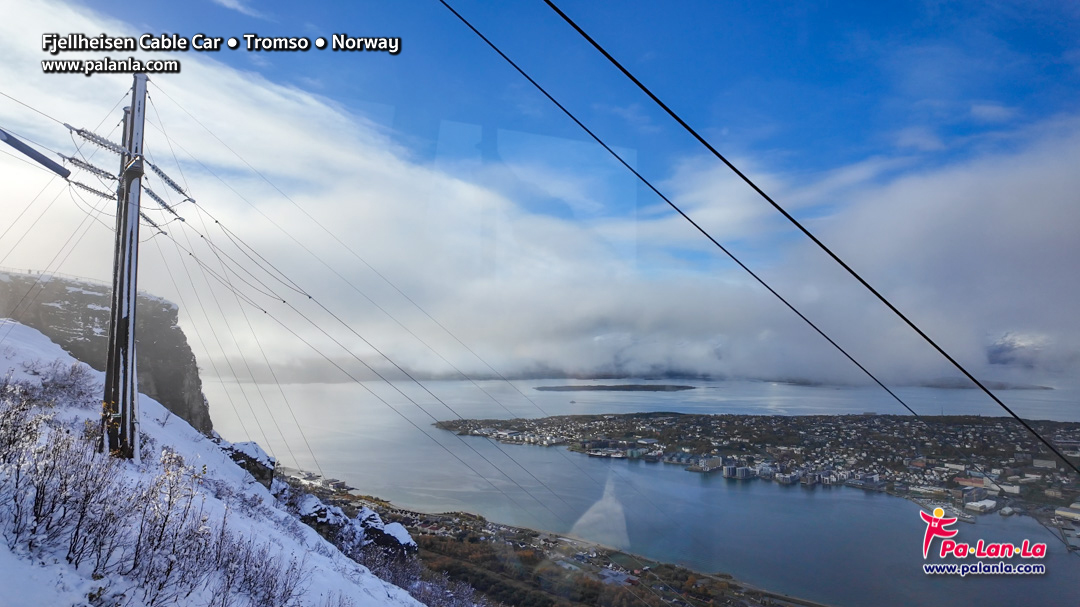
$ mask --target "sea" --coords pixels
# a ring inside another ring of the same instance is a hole
[[[537,391],[542,385],[642,383],[647,381],[434,381],[417,384],[399,383],[252,385],[206,382],[215,428],[230,441],[248,438],[269,446],[281,464],[317,471],[407,509],[429,512],[465,511],[480,514],[492,521],[579,537],[660,562],[676,563],[701,572],[730,574],[748,585],[837,606],[981,605],[1080,605],[1080,553],[1068,553],[1060,539],[1028,516],[980,515],[974,524],[958,523],[958,542],[1046,542],[1049,552],[1043,560],[1011,559],[1007,562],[1039,562],[1047,566],[1044,575],[933,576],[923,573],[922,541],[925,528],[918,505],[902,498],[846,487],[783,486],[762,480],[744,481],[688,472],[677,466],[629,460],[592,458],[557,447],[510,445],[435,429],[436,420],[661,411],[688,413],[795,415],[824,414],[908,414],[884,392],[867,387],[808,386],[756,381],[664,381],[695,387],[677,392]],[[1000,416],[1004,413],[980,391],[964,389],[902,388],[896,392],[919,414]],[[1080,421],[1080,386],[1049,390],[1003,390],[998,395],[1023,418]]]

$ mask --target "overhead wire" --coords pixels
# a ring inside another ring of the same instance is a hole
[[[451,408],[439,397],[430,391],[423,383],[419,381],[362,336],[355,329],[313,297],[268,260],[240,238],[205,208],[189,195],[187,191],[183,190],[174,182],[167,181],[172,189],[185,198],[185,200],[192,203],[200,214],[205,214],[217,225],[236,248],[277,282],[297,293],[313,301],[327,313],[337,320],[347,329],[372,348],[383,358],[389,362],[397,369],[446,408],[459,419],[463,419],[461,415]],[[314,257],[335,275],[406,331],[445,362],[452,368],[468,380],[509,414],[514,415],[505,405],[478,384],[416,334],[339,272],[309,248],[248,200],[230,184],[196,157],[186,150],[182,144],[173,141],[164,130],[164,125],[159,127],[150,123],[159,130],[169,143],[171,150],[174,143],[205,170],[213,175],[235,194],[264,217],[309,254]],[[532,404],[543,415],[549,415],[538,404],[484,360],[441,323],[420,306],[392,282],[358,254],[325,228],[319,221],[305,211],[303,212],[311,219],[384,281],[442,329],[496,374],[503,381],[511,385],[515,391]],[[489,436],[484,439],[489,442],[545,489],[566,505],[565,500],[544,481],[520,462]],[[492,462],[469,445],[465,443],[469,448],[481,457],[554,515],[559,516],[540,500]],[[340,346],[386,383],[410,400],[412,399],[399,390],[393,383],[386,379],[346,347],[324,331],[325,335]],[[215,134],[193,116],[172,98],[173,102],[198,123],[209,133],[248,166],[251,167],[250,163],[227,145]],[[623,479],[642,499],[658,512],[664,512],[655,502],[630,479]],[[567,454],[560,450],[560,455],[568,461],[584,475],[599,486],[603,483],[594,477]],[[254,171],[265,181],[296,205],[284,192],[258,171]],[[221,251],[209,238],[196,232],[213,249]],[[438,421],[435,417],[413,400],[415,405],[432,419]],[[151,169],[158,173],[161,178],[167,178],[156,166],[151,165]],[[160,116],[151,96],[151,102],[160,123]],[[257,280],[251,272],[245,269],[245,273]],[[298,309],[288,304],[297,313],[303,315]],[[179,160],[174,154],[174,162],[179,166]],[[236,262],[231,257],[226,255],[226,259]],[[261,262],[256,260],[252,255],[258,258]],[[317,328],[322,329],[313,323]]]
[[[339,347],[348,355],[359,363],[375,376],[435,422],[440,421],[432,413],[371,365],[340,340],[291,303],[279,296],[278,300],[295,313],[303,318],[325,337]],[[338,322],[371,349],[418,385],[444,407],[460,419],[463,419],[457,412],[408,373],[358,332],[327,308],[311,295],[307,295],[308,299]],[[499,466],[461,437],[454,435],[461,443],[543,507],[557,517],[559,516],[542,500],[537,497]],[[499,451],[529,474],[557,498],[564,501],[562,497],[555,492],[545,483],[539,479],[504,450],[499,447]],[[190,225],[184,224],[190,229]]]
[[[108,141],[102,138],[93,136],[93,134],[91,133],[84,133],[80,131],[76,131],[80,134],[84,136],[88,139],[92,141],[92,143],[96,143],[99,145],[105,146],[106,143],[108,143]],[[537,499],[536,496],[532,496],[526,488],[516,483],[516,481],[514,481],[512,476],[507,475],[507,476],[513,483],[518,485],[518,487],[522,489],[525,493],[531,495],[529,496],[537,500],[537,502],[544,506],[546,509],[546,504],[544,504],[542,500]],[[388,380],[385,379],[387,378],[381,378],[384,379],[382,380],[387,382],[389,386],[390,386],[401,393],[403,393],[401,394],[407,397],[405,398],[411,401],[410,397],[399,389],[397,389],[397,387],[393,385],[393,383]],[[479,453],[473,449],[477,455],[481,457],[483,459],[487,460],[491,467],[501,471],[501,470],[494,462],[490,462],[486,457]],[[425,409],[417,403],[414,400],[414,404],[421,410],[423,410],[423,412],[428,414],[430,416],[431,414]],[[225,261],[221,261],[222,266],[222,270],[225,270],[226,268],[224,262]],[[375,369],[369,367],[372,372],[379,376],[378,372],[375,372]],[[441,403],[448,409],[453,410],[453,409],[444,403]],[[427,388],[422,386],[421,383],[420,384],[417,380],[418,385],[425,390],[427,390]],[[432,396],[434,396],[436,400],[440,400],[440,402],[442,402],[439,398],[432,393]],[[552,491],[553,495],[554,495],[557,497],[561,498],[561,496],[557,496],[557,494],[554,494],[554,491]],[[368,346],[373,348],[375,347],[369,344],[371,343],[368,343]],[[526,472],[530,472],[528,470],[523,467],[523,471],[524,469]],[[203,265],[200,265],[200,269],[204,269]],[[227,282],[225,284],[231,288],[231,284],[230,286]],[[233,294],[237,293],[233,288]],[[219,311],[220,313],[220,306],[218,303]],[[266,440],[266,436],[264,434],[264,440]],[[397,364],[392,362],[394,361],[389,361],[393,364]],[[514,459],[510,456],[507,456],[511,459]],[[222,141],[222,144],[224,144],[224,141]],[[217,252],[215,252],[215,255],[217,255]],[[336,318],[339,320],[340,322],[340,318]],[[361,362],[365,364],[367,364],[362,361]],[[269,440],[268,442],[268,448],[269,446]],[[227,274],[226,276],[226,281],[227,279]],[[359,336],[359,334],[355,334],[358,336]],[[413,379],[415,381],[416,381],[414,377]],[[235,373],[232,374],[235,376]],[[538,477],[537,480],[539,483]],[[175,240],[174,238],[174,242],[175,244]],[[189,240],[189,244],[190,246],[190,242]],[[384,355],[383,353],[383,357],[384,359]],[[503,474],[505,475],[504,471]],[[217,278],[217,276],[214,277]],[[297,310],[296,310],[297,312],[299,311]],[[484,476],[482,475],[481,475],[482,477]],[[552,512],[553,514],[555,513],[553,512]],[[253,169],[254,171],[254,166]],[[160,232],[163,233],[165,232]],[[432,417],[434,420],[433,416]]]
[[[7,258],[18,246],[22,241],[34,228],[40,220],[57,201],[64,190],[60,190],[54,198],[31,224],[18,240],[0,260],[0,266]],[[43,277],[48,274],[39,273],[34,283],[20,299],[13,308],[10,315],[14,316],[15,311],[24,303],[26,299],[40,284]],[[78,230],[87,220],[91,216],[88,213],[76,229],[68,239],[54,258],[49,263],[46,267],[47,271],[56,260],[56,259],[78,231]],[[24,213],[28,210],[53,181],[55,174],[34,198],[23,210],[16,219],[21,218]],[[60,267],[89,230],[89,224],[72,247],[56,267]],[[109,111],[102,119],[95,128],[95,130],[100,129],[103,124],[107,121],[109,116],[122,101],[124,97],[123,95],[120,100]],[[12,324],[0,339],[0,343],[4,342],[10,334],[14,327]],[[37,293],[32,297],[28,306],[37,300],[43,291],[42,289],[38,289]],[[14,221],[0,236],[0,240],[5,236],[14,224]],[[81,151],[81,145],[76,145],[76,152]],[[49,117],[58,123],[59,121],[54,118]],[[11,97],[5,94],[9,99]],[[20,102],[24,105],[28,105],[24,103]],[[70,187],[67,189],[70,191]]]
[[[459,456],[430,434],[421,428],[407,416],[370,388],[361,380],[351,373],[309,341],[264,308],[255,306],[261,311],[279,324],[284,329],[316,352],[332,365],[362,387],[415,428],[445,450],[449,454],[494,488],[506,498],[524,511],[529,511],[524,506]],[[307,320],[326,337],[344,350],[371,372],[375,374],[383,383],[391,387],[418,409],[424,412],[432,419],[436,419],[423,407],[411,397],[396,387],[394,383],[381,374],[367,363],[355,355],[349,348],[291,304],[283,302],[294,312]],[[461,438],[455,434],[456,438],[530,497],[558,519],[562,518],[536,496],[508,474]],[[533,475],[533,478],[557,497],[562,498],[545,483]],[[234,286],[222,281],[223,285],[229,290],[233,290]],[[519,463],[523,470],[532,475],[530,471]],[[511,455],[506,454],[508,458],[517,463]],[[356,334],[363,341],[367,342],[363,337]],[[649,590],[655,594],[655,590]],[[327,310],[328,314],[334,315]]]
[[[639,179],[643,183],[683,217],[687,221],[788,307],[824,338],[913,415],[925,424],[920,415],[860,363],[856,360],[777,292],[755,273],[753,272],[676,205],[656,188],[640,173],[630,165],[619,155],[579,120],[564,106],[559,102],[542,86],[530,76],[466,19],[444,0],[438,0],[451,12],[526,79],[565,114]],[[973,381],[977,384],[1036,437],[1047,446],[1075,471],[1080,471],[1043,437],[1028,424],[1002,403],[977,380],[961,367],[962,371]],[[795,221],[768,197],[725,158],[720,157],[725,163],[756,190],[790,219]],[[950,357],[908,320],[911,326],[933,345],[951,362],[959,367],[958,363]],[[571,22],[574,27],[612,61],[618,63],[581,30]],[[892,308],[891,304],[864,282],[865,286]],[[565,18],[570,21],[550,0],[544,0]],[[619,65],[630,78],[641,87],[645,88],[635,78]],[[800,224],[796,224],[802,229],[816,242],[821,243]],[[669,111],[679,122],[689,129],[682,120],[673,114],[665,104],[664,109]],[[852,273],[855,273],[839,259],[835,259]],[[663,105],[661,101],[649,92],[656,102]],[[893,308],[896,313],[900,314],[899,310]],[[861,277],[855,275],[861,281]],[[720,155],[713,150],[715,154]]]
[[[262,391],[262,387],[256,379],[250,364],[244,354],[239,341],[236,337],[235,333],[233,333],[231,324],[225,322],[229,332],[237,346],[238,351],[245,368],[255,387],[259,397],[266,409],[287,450],[295,465],[300,468],[300,464],[293,451],[290,442],[286,438],[276,418],[270,409],[270,405]],[[222,269],[222,274],[231,286],[231,282],[224,264],[217,252],[212,250],[213,255],[217,258]],[[234,294],[237,305],[241,308],[242,313],[246,314],[240,304],[240,299],[234,290]],[[258,339],[255,335],[256,342],[258,343]],[[224,314],[222,311],[222,316],[224,319]],[[188,241],[190,247],[190,238]],[[186,232],[184,237],[187,238]],[[261,351],[261,343],[259,347]],[[217,302],[215,296],[215,303]],[[254,337],[254,331],[252,333]]]
[[[312,220],[315,224],[321,228],[337,242],[394,289],[409,301],[429,318],[432,320],[477,358],[483,362],[486,366],[494,371],[498,377],[509,384],[529,402],[535,406],[544,416],[548,414],[534,400],[523,393],[520,389],[515,386],[500,373],[494,370],[492,366],[485,361],[474,351],[466,345],[455,335],[419,306],[413,299],[409,297],[354,250],[343,242],[305,209],[297,203],[275,184],[271,181],[263,174],[252,166],[249,162],[229,146],[215,133],[188,111],[165,91],[161,88],[160,84],[155,83],[155,87],[168,97],[177,107],[191,118],[198,124],[208,133],[223,145],[227,149],[235,155],[238,159],[252,170],[267,183],[293,204],[306,216]],[[342,275],[334,268],[310,249],[307,245],[300,241],[288,231],[271,218],[234,188],[214,171],[203,163],[196,157],[186,150],[183,145],[175,141],[175,145],[179,147],[208,172],[214,176],[236,195],[266,219],[299,246],[352,288],[385,313],[400,326],[405,326],[365,294],[351,281]],[[496,442],[495,446],[533,478],[539,482],[561,501],[565,502],[565,500],[544,483],[530,471],[519,463]],[[295,282],[275,276],[275,280],[283,284],[310,298],[309,294],[298,287]],[[637,487],[634,483],[630,482],[630,486],[650,504],[656,511],[662,511],[646,494]],[[387,358],[394,366],[407,375],[424,390],[430,392],[425,386],[399,367],[391,360]],[[906,403],[897,396],[890,390],[878,381],[880,385],[910,411],[914,413]],[[349,330],[355,333],[354,329],[331,312],[324,308],[325,311],[333,316]],[[193,204],[214,219],[216,224],[221,225],[210,213],[196,201],[192,200]],[[584,472],[584,470],[566,454],[560,451],[561,455],[576,467]],[[451,408],[447,406],[436,396],[432,394],[435,398],[456,416],[460,419],[463,417]],[[599,485],[600,481],[585,473],[587,477]],[[849,356],[849,357],[856,365],[861,367],[858,362]],[[273,269],[280,274],[280,270],[270,264]],[[492,397],[501,407],[502,403]],[[421,343],[428,345],[423,340],[418,338]],[[445,359],[441,354],[435,352],[441,358]],[[385,358],[387,357],[380,351],[378,352]],[[317,305],[322,306],[321,302],[316,302]],[[427,347],[434,352],[434,349],[429,346]],[[169,139],[167,135],[163,130],[163,134]],[[825,334],[825,339],[831,339]],[[375,348],[372,344],[368,343],[369,346]],[[352,355],[351,350],[345,349]],[[509,413],[505,406],[502,408]],[[180,192],[181,194],[186,196],[186,193]],[[260,259],[266,260],[260,255]],[[362,336],[357,335],[363,340]],[[224,230],[228,228],[221,227]],[[435,418],[429,414],[433,419],[437,419]],[[489,442],[491,437],[488,437]]]
[[[325,474],[305,433],[296,416],[291,403],[284,391],[259,339],[250,322],[242,305],[240,305],[239,295],[234,289],[234,295],[256,342],[264,361],[294,423],[314,464],[320,475]],[[148,99],[156,117],[173,159],[186,186],[187,182],[180,163],[172,144],[172,140],[168,135],[153,97],[148,92]],[[162,171],[155,164],[151,163],[150,167],[153,172],[160,177],[167,187],[164,194],[168,195],[168,188],[175,189],[185,196],[185,201],[193,201],[183,190]],[[167,205],[159,195],[151,193],[151,197],[179,220],[184,221],[175,209],[175,205]],[[217,248],[212,241],[204,239],[220,262],[225,272],[225,266],[221,256],[217,252]],[[249,282],[237,274],[238,278],[254,288]],[[207,230],[204,223],[204,232]]]
[[[316,300],[306,291],[286,276],[274,265],[240,239],[206,209],[196,201],[188,197],[195,207],[212,219],[234,244],[239,249],[250,259],[275,279],[279,283],[313,301],[342,324],[347,330],[353,333],[386,360],[420,387],[459,419],[463,419],[461,415],[433,393],[422,383],[360,335],[347,323]],[[503,403],[481,387],[421,338],[403,324],[383,307],[366,294],[354,283],[344,276],[322,258],[251,202],[214,171],[199,160],[178,142],[174,142],[163,129],[158,128],[170,143],[170,148],[174,143],[205,170],[222,182],[230,190],[310,255],[388,317],[412,335],[422,344],[451,366],[457,372],[464,376],[509,414],[514,415]],[[409,301],[413,305],[459,343],[467,348],[472,355],[482,361],[487,367],[492,369],[504,381],[511,383],[504,376],[496,371],[474,351],[467,346],[455,335],[435,319],[402,291],[354,250],[342,241],[313,216],[264,175],[228,145],[224,141],[161,88],[160,84],[154,83],[155,87],[168,97],[172,102],[261,178],[295,206],[304,214],[380,278]],[[555,492],[543,481],[519,462],[496,441],[487,436],[488,441],[538,483],[554,495],[565,504],[565,500]],[[569,461],[593,481],[598,484],[602,483],[587,473],[565,453],[560,452],[563,457]],[[534,401],[514,385],[514,390],[537,408],[543,415],[548,415]],[[273,274],[248,254],[248,249],[274,271]],[[639,491],[644,499],[658,511],[659,507]],[[422,408],[434,421],[439,420]],[[179,191],[181,195],[187,196],[187,192]],[[635,490],[638,488],[631,483]],[[363,360],[359,362],[366,364]]]
[[[913,415],[917,415],[915,411],[871,372],[764,280],[691,218],[612,148],[607,144],[517,64],[503,52],[445,0],[438,0],[463,23],[575,123],[654,193],[680,214],[695,228],[746,272],[821,336],[852,363]]]
[[[471,449],[479,456],[495,469],[501,472],[505,476],[512,482],[518,486],[524,492],[529,495],[541,505],[550,510],[545,503],[537,498],[529,492],[529,490],[522,486],[511,476],[507,474],[503,471],[495,464],[489,460],[481,453],[477,451],[469,444],[462,440],[463,443]],[[87,140],[97,144],[108,149],[113,149],[105,144],[111,143],[104,138],[95,135],[91,132],[87,132],[69,127],[72,131],[84,136]],[[370,367],[368,368],[373,372],[389,385],[408,399],[408,400],[412,401],[415,406],[422,411],[423,411],[433,419],[436,419],[426,409],[411,399],[408,395],[403,392],[395,385],[391,382],[387,380],[376,371]],[[437,399],[443,406],[452,411],[451,407],[445,403],[441,401],[442,400],[429,391],[427,392]],[[219,309],[219,313],[223,313],[220,307],[220,302],[217,302],[215,295],[214,297],[215,301],[217,304]],[[263,436],[264,440],[268,443],[268,448],[270,448],[270,445],[264,432],[263,431]],[[563,499],[558,494],[552,491],[552,494],[561,499]],[[201,264],[199,264],[200,270],[205,270],[204,266]],[[357,356],[357,358],[361,363],[366,365],[366,362],[361,360]],[[246,395],[241,386],[241,391],[246,400]],[[426,390],[428,389],[418,382],[416,383]],[[522,469],[526,471],[526,472],[530,474],[532,473],[522,466]],[[237,376],[233,368],[232,372],[235,378]],[[512,456],[506,456],[517,463]],[[327,333],[325,334],[333,340],[333,337]],[[535,479],[542,484],[544,483],[538,479]],[[348,350],[351,354],[351,351],[347,348],[345,348],[347,352]],[[392,362],[394,361],[390,361],[391,363],[396,365],[397,364]],[[191,246],[190,239],[189,240],[189,246]],[[300,312],[299,311],[294,308],[294,311]],[[340,321],[340,317],[335,317]],[[369,342],[369,347],[373,347]],[[227,275],[225,284],[227,284]],[[256,416],[256,420],[258,424],[258,419]],[[339,341],[338,343],[344,347]],[[211,291],[212,296],[214,291]],[[234,341],[236,341],[235,336],[234,337]],[[412,378],[415,383],[416,380]],[[550,487],[548,487],[548,488],[550,492]],[[554,511],[550,511],[554,514]],[[357,333],[358,337],[360,335]],[[382,356],[385,358],[385,355]],[[460,438],[459,436],[459,440],[461,440]],[[223,268],[224,270],[224,263]],[[231,362],[230,365],[231,367]],[[250,402],[249,405],[250,407]]]
[[[92,131],[87,131],[80,129],[75,129],[74,127],[70,127],[64,123],[52,117],[47,115],[24,103],[13,98],[12,99],[29,108],[35,111],[37,111],[43,115],[45,115],[56,122],[65,126],[68,126],[69,131],[73,133],[78,133],[92,143],[93,143],[106,149],[114,150],[115,152],[116,148],[115,144],[111,144],[106,137],[102,137],[97,135]],[[139,220],[144,223],[148,223],[157,230],[158,233],[164,233],[162,230],[160,225],[153,221],[143,213]],[[91,218],[100,223],[101,223],[100,218],[96,217],[94,213],[86,212],[86,210],[82,209],[86,215],[82,223],[80,223],[80,228],[84,222],[85,223],[87,218]],[[111,198],[112,197],[103,194],[93,189],[78,183],[72,182],[72,185],[76,185],[87,189],[95,194],[99,196],[103,196]],[[80,195],[69,185],[68,190],[74,194],[74,195],[79,197],[85,204],[85,199]],[[121,97],[120,101],[117,102],[109,112],[111,114],[119,104],[126,97],[126,93],[125,95]],[[93,170],[86,167],[80,167],[78,168],[82,168],[95,175],[100,181],[100,176]],[[23,236],[23,238],[32,231],[37,222],[37,220],[34,222]],[[40,144],[36,144],[56,153],[63,158],[67,160],[70,159],[48,148]],[[91,205],[91,208],[99,213],[97,214],[103,213],[95,206]],[[267,448],[272,450],[272,447],[266,439],[264,434],[264,439],[267,443]],[[25,294],[23,298],[16,306],[16,310],[20,304],[22,304],[25,299]],[[22,242],[22,237],[13,247],[13,249],[18,246],[18,244]],[[151,237],[141,241],[141,242],[145,242],[153,238],[156,234],[151,236]],[[105,227],[114,233],[115,230],[107,225]],[[77,146],[77,152],[81,152],[81,146]],[[38,221],[44,215],[44,211],[41,216],[38,217]],[[27,293],[28,294],[33,290],[33,286]],[[25,138],[30,141],[30,139],[20,135],[18,136]],[[10,96],[5,94],[3,95],[10,98]],[[243,427],[243,423],[241,419],[241,424]],[[56,198],[54,198],[53,203],[55,202]],[[49,210],[47,206],[46,211]],[[86,231],[82,234],[85,235]],[[165,222],[166,226],[168,222]],[[0,260],[1,263],[4,260]],[[246,398],[246,393],[244,393],[244,394]],[[257,417],[255,421],[258,421]],[[96,152],[98,150],[95,150],[95,154]],[[6,235],[7,230],[5,230]],[[67,253],[70,254],[70,251]],[[103,120],[102,122],[104,122],[104,118]],[[6,255],[5,257],[4,259],[6,259]],[[105,145],[110,144],[112,145]],[[160,253],[160,246],[159,251]],[[106,117],[107,120],[107,114]],[[51,202],[50,205],[51,208]],[[70,237],[69,240],[70,243]],[[21,213],[20,216],[21,218]],[[81,241],[81,236],[80,239]],[[66,242],[65,245],[66,247]],[[66,260],[66,255],[65,258]],[[51,267],[51,262],[50,265]],[[40,290],[39,293],[40,295]],[[6,339],[6,334],[5,337]],[[235,377],[235,372],[234,375]]]
[[[416,384],[445,408],[453,413],[456,417],[461,418],[461,416],[451,407],[440,398],[432,392],[425,386],[396,363],[364,337],[353,329],[350,325],[323,305],[311,295],[298,287],[296,283],[286,277],[284,281],[280,277],[273,274],[266,270],[262,264],[258,264],[258,266],[263,268],[271,276],[276,280],[283,283],[290,288],[304,295],[309,300],[313,302],[340,323],[368,346],[377,352],[382,358],[390,363],[402,373],[406,375],[412,382]],[[430,412],[401,390],[392,382],[387,379],[365,361],[356,356],[351,350],[339,342],[328,333],[312,321],[308,319],[315,327],[320,329],[324,334],[339,345],[359,362],[366,367],[373,373],[400,394],[435,421],[439,421]],[[468,447],[495,469],[500,471],[506,478],[515,484],[524,492],[550,511],[546,504],[541,500],[532,495],[530,491],[520,484],[511,476],[502,471],[495,463],[490,461],[489,459],[462,439],[462,443]],[[555,492],[533,473],[525,467],[520,464],[515,458],[495,443],[497,449],[503,453],[506,457],[515,463],[519,467],[528,474],[538,483],[543,486],[557,498],[564,501],[562,497]],[[173,189],[177,190],[181,195],[185,196],[187,200],[193,203],[199,211],[206,213],[214,220],[217,225],[222,226],[222,229],[226,229],[218,220],[211,215],[209,215],[205,208],[200,205],[188,196],[187,192],[180,190],[178,185],[173,182],[166,180],[164,181]],[[226,267],[224,261],[221,257],[220,253],[220,249],[213,244],[212,240],[205,235],[196,231],[195,231],[197,235],[207,243],[222,264],[223,269]],[[297,309],[292,304],[288,304],[283,298],[275,294],[274,297],[286,304],[296,313],[301,315],[302,317],[307,318],[304,314]],[[170,149],[172,146],[172,139],[168,137],[168,136],[164,129],[164,124],[159,129],[165,137],[170,143]],[[255,277],[250,272],[246,272],[256,280],[265,288],[269,288],[267,285]],[[265,258],[260,255],[244,243],[246,247],[265,261]],[[278,269],[270,264],[278,275],[285,276]],[[230,235],[230,240],[234,242],[235,247],[235,234]],[[242,248],[241,249],[251,260],[251,256]],[[235,260],[228,256],[226,257],[235,264]],[[166,177],[162,172],[160,175],[164,180]],[[288,235],[295,241],[296,239],[290,234]],[[158,121],[161,121],[159,112],[158,115]],[[234,272],[234,274],[243,279],[240,275]],[[302,247],[304,244],[297,241]],[[305,246],[304,248],[310,252],[310,250]],[[157,114],[157,110],[155,106],[155,111]],[[238,263],[238,267],[242,267]],[[251,287],[250,283],[246,283]],[[176,160],[178,165],[180,163]],[[205,221],[204,223],[204,230],[205,228]]]
[[[491,480],[433,436],[425,431],[410,418],[371,388],[305,337],[301,335],[270,311],[251,300],[247,298],[246,303],[261,312],[303,343],[388,408],[445,451],[452,457],[522,510],[528,513],[529,509],[521,504]],[[201,264],[193,252],[185,248],[174,238],[170,234],[169,239],[199,264]],[[234,290],[225,279],[215,273],[211,273],[215,280],[228,290]],[[293,309],[304,319],[314,326],[319,327],[316,323],[302,313]],[[348,351],[348,347],[336,341],[337,345]],[[425,410],[413,401],[412,405],[421,410]],[[491,465],[498,471],[498,466]],[[324,335],[330,335],[324,331]]]
[[[218,367],[215,357],[209,355],[210,351],[196,322],[192,321],[192,326],[198,337],[215,376],[221,384],[223,392],[231,410],[237,418],[244,433],[248,437],[254,437],[253,433],[249,431],[233,399],[230,391],[226,388],[224,375]],[[168,263],[159,241],[155,241],[160,256],[176,292],[189,317],[192,318],[191,309],[183,303],[183,294],[176,282],[175,277]],[[199,290],[193,288],[199,308],[206,319],[206,325],[223,352],[224,350],[209,319],[210,318],[199,295]],[[194,281],[180,251],[179,245],[171,235],[168,239],[174,244],[184,272],[188,279],[188,284],[194,287]]]
[[[1073,463],[1056,447],[1009,407],[995,394],[882,294],[808,229],[714,147],[615,58],[551,0],[542,0],[580,35],[695,139],[816,245],[934,349],[1011,417],[1021,424],[1057,457],[1080,476],[1080,467]],[[687,220],[697,226],[686,214],[679,211]],[[440,0],[445,6],[450,7],[444,0]]]
[[[83,218],[50,261],[42,272],[38,274],[35,280],[7,315],[13,319],[18,320],[21,315],[18,309],[26,303],[23,313],[40,297],[44,290],[41,286],[43,278],[51,275],[52,271],[57,271],[63,265],[93,224],[88,222],[92,217],[88,214]],[[14,329],[14,323],[9,325],[0,340],[0,344],[4,343]],[[81,229],[83,234],[78,234]],[[28,303],[26,298],[30,298]]]
[[[263,439],[267,445],[267,449],[273,456],[273,446],[269,440],[258,415],[257,415],[240,378],[240,374],[236,370],[222,345],[221,350],[230,373],[235,381],[242,397],[248,408],[258,428]],[[211,300],[217,309],[218,317],[222,319],[226,318],[224,311],[214,289],[209,287],[208,291]],[[246,362],[242,349],[229,323],[225,322],[226,332],[231,338],[236,349],[240,354],[241,359]],[[181,230],[188,244],[189,250],[194,248],[186,231]],[[196,264],[202,272],[203,264]],[[210,286],[206,279],[204,273],[204,280]]]
[[[48,114],[0,90],[0,95],[1,95],[35,112],[42,116],[59,124],[63,125],[63,122]]]
[[[345,328],[352,333],[369,347],[376,351],[380,357],[388,362],[409,379],[413,383],[420,387],[423,391],[433,398],[441,405],[459,419],[464,419],[461,415],[421,382],[390,358],[381,350],[361,335],[350,325],[306,291],[300,288],[295,282],[289,279],[283,282],[281,278],[274,276],[275,280],[289,285],[315,304],[337,321]],[[352,284],[324,260],[316,254],[306,245],[270,218],[260,209],[249,201],[226,181],[216,174],[215,172],[189,153],[187,154],[197,161],[202,166],[221,181],[250,206],[260,213],[298,245],[347,283]],[[557,498],[561,501],[565,501],[562,497],[552,490],[540,479],[533,473],[521,464],[495,441],[491,441],[497,449],[524,471],[538,483],[543,486]],[[342,346],[346,351],[358,361],[395,390],[410,400],[413,400],[392,382],[385,380],[385,377],[372,367],[365,361],[356,356],[349,348]],[[233,150],[189,112],[173,99],[169,97],[182,110],[189,116],[198,123],[227,148],[235,154]],[[508,475],[497,466],[491,462],[482,454],[474,449],[469,443],[462,441],[469,449],[474,451],[482,458],[513,481],[513,478]],[[439,420],[426,409],[413,401],[416,406],[435,421]],[[197,207],[206,213],[206,209],[193,200],[191,200]],[[299,313],[292,304],[288,304],[283,298],[277,297]],[[237,155],[248,167],[252,166],[242,157]],[[252,167],[251,168],[265,180],[267,178]],[[537,502],[547,507],[542,500],[537,500]],[[336,342],[337,340],[327,333],[328,337]],[[277,186],[273,186],[280,192],[286,196]],[[529,493],[524,487],[520,487],[524,492]],[[281,274],[280,270],[274,267],[275,271]],[[161,90],[160,85],[156,85],[157,90]],[[352,285],[355,290],[360,291],[355,285]],[[169,95],[163,91],[162,91],[167,97]],[[219,220],[214,221],[220,225]],[[178,142],[177,145],[184,149]],[[185,191],[180,194],[186,195]],[[214,216],[207,214],[213,219]],[[315,326],[322,330],[317,324]],[[206,237],[200,234],[200,237]],[[264,259],[260,254],[260,258]]]
[[[56,173],[49,169],[35,162],[29,160],[25,157],[21,155],[16,155],[0,147],[0,152],[18,161],[28,165],[36,169],[48,173],[54,177],[57,177]]]

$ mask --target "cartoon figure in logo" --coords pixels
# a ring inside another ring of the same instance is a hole
[[[946,526],[953,524],[958,520],[956,517],[950,518],[944,518],[944,510],[938,506],[933,512],[932,516],[920,510],[920,516],[927,524],[927,528],[924,535],[923,548],[924,560],[927,556],[931,542],[934,537],[951,538],[957,534],[959,530],[953,529],[945,529]]]

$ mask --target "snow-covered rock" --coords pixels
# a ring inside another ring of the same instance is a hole
[[[111,289],[110,284],[56,276],[0,271],[0,310],[17,310],[21,324],[36,328],[74,357],[101,371],[106,365],[110,319]],[[141,291],[137,299],[136,330],[138,383],[140,392],[150,395],[203,433],[210,434],[213,429],[208,407],[204,401],[197,362],[186,337],[178,322],[178,307],[173,303]]]
[[[393,559],[416,553],[417,545],[401,523],[384,523],[379,514],[366,507],[362,507],[354,518],[350,518],[340,507],[326,504],[314,495],[297,492],[288,485],[280,481],[275,481],[273,492],[281,502],[297,513],[301,521],[313,528],[348,554],[373,544]]]
[[[255,442],[229,443],[216,437],[213,441],[217,444],[239,465],[250,473],[259,483],[270,490],[273,479],[277,460],[269,455]]]

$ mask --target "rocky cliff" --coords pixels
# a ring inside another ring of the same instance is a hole
[[[10,317],[41,332],[76,358],[102,371],[106,365],[109,328],[110,285],[54,276],[0,272],[0,317]],[[156,400],[204,434],[210,434],[213,429],[206,400],[203,395],[195,357],[178,322],[178,308],[174,303],[140,292],[136,312],[136,348],[139,391]]]

